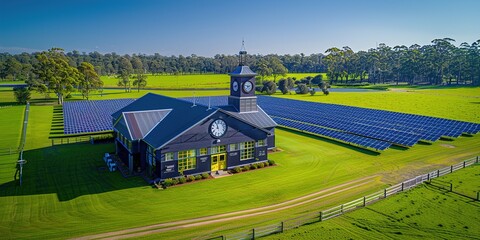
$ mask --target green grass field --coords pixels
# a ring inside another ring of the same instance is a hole
[[[34,239],[39,238],[58,239],[205,216],[269,205],[286,201],[352,180],[373,175],[377,176],[372,184],[323,200],[289,210],[202,228],[187,229],[154,235],[153,238],[175,239],[190,238],[219,231],[235,231],[230,228],[275,221],[341,203],[406,179],[480,154],[479,136],[461,137],[453,141],[441,140],[431,145],[419,144],[410,149],[394,147],[380,154],[374,153],[331,141],[279,129],[276,133],[277,145],[284,151],[271,154],[270,158],[277,162],[278,166],[240,174],[225,178],[204,181],[162,190],[153,189],[140,178],[123,179],[118,172],[111,173],[105,170],[102,153],[114,151],[112,144],[77,144],[50,146],[49,138],[53,119],[53,106],[42,106],[39,99],[31,108],[25,157],[29,161],[24,170],[24,186],[20,187],[13,180],[15,158],[0,156],[0,234],[6,238]],[[457,111],[448,104],[432,104],[438,90],[422,90],[424,94],[414,94],[406,92],[357,93],[332,94],[326,97],[320,95],[310,96],[295,95],[287,96],[304,100],[333,101],[345,104],[393,110],[395,102],[411,106],[397,106],[399,111],[408,111],[428,115],[432,112],[447,118],[475,121],[478,117],[480,105],[476,104],[470,111]],[[121,98],[144,95],[146,91],[125,93],[121,90],[107,90],[103,96],[97,95],[91,99]],[[442,103],[456,101],[459,106],[465,106],[474,99],[449,95],[442,96]],[[191,96],[188,91],[154,91],[169,96]],[[13,135],[20,133],[21,123],[17,118],[18,127],[8,126],[3,130]],[[197,91],[195,95],[226,95],[229,91]],[[22,116],[24,108],[15,106],[9,115]],[[0,96],[7,99],[8,92],[1,91]],[[419,102],[412,95],[426,98]],[[372,101],[376,96],[383,96],[380,100]],[[467,88],[465,95],[469,95],[471,90]],[[458,90],[458,94],[464,96],[463,91]],[[74,95],[74,99],[82,98]]]
[[[438,180],[452,182],[455,186],[454,193],[425,184],[412,190],[402,193],[364,208],[324,222],[312,224],[288,231],[283,234],[272,235],[264,239],[288,239],[474,239],[479,237],[480,229],[478,223],[480,219],[480,202],[456,193],[459,189],[465,192],[469,192],[467,196],[476,197],[475,193],[480,190],[479,174],[480,170],[480,165],[475,165],[443,177]]]
[[[148,75],[147,82],[147,88],[177,89],[197,89],[214,88],[227,89],[229,88],[230,78],[228,74],[200,74],[198,75]],[[117,82],[118,84],[119,79],[115,76],[101,76],[101,79],[104,83],[104,87],[118,87]],[[309,76],[314,77],[320,73],[290,73],[285,77],[294,77],[300,79]],[[273,76],[267,79],[273,80]],[[278,80],[282,77],[280,77],[276,80]]]

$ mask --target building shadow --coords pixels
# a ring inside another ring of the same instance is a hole
[[[109,172],[102,158],[104,153],[114,151],[113,144],[101,144],[77,143],[75,144],[66,144],[26,151],[24,153],[24,158],[28,162],[24,165],[23,172],[23,183],[20,187],[18,177],[14,181],[15,167],[11,170],[12,181],[4,183],[0,185],[0,197],[7,196],[20,196],[46,194],[56,193],[59,201],[68,201],[84,195],[96,194],[124,189],[140,187],[145,187],[145,181],[140,177],[136,177],[127,179],[123,178],[119,172]]]

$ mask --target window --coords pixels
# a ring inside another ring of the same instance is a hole
[[[246,160],[251,159],[254,157],[255,147],[254,149],[255,143],[254,141],[249,141],[251,142],[246,142],[240,143],[240,160]]]
[[[257,143],[257,147],[266,146],[266,140],[259,140]]]
[[[167,152],[169,153],[165,153],[165,161],[170,161],[174,160],[174,152]]]
[[[198,151],[198,155],[201,156],[209,154],[208,153],[208,149],[206,148],[200,148]]]
[[[226,152],[226,146],[224,145],[220,146],[211,147],[211,154],[214,154]]]
[[[193,148],[192,150],[180,151],[178,153],[178,168],[179,172],[184,172],[182,171],[194,169],[196,168],[196,161],[195,152],[196,152]]]
[[[237,144],[230,144],[229,149],[229,151],[234,151],[238,150]]]

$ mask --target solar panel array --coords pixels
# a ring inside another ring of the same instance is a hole
[[[332,104],[317,103],[264,96],[257,96],[257,104],[276,121],[279,125],[307,132],[348,143],[375,150],[385,150],[393,144],[407,147],[411,147],[419,141],[433,142],[442,137],[458,138],[462,133],[475,134],[480,131],[480,124],[425,116],[387,111]],[[195,98],[195,103],[204,105],[217,106],[227,105],[228,101],[226,95],[216,97],[203,97]],[[193,102],[194,98],[184,98],[184,100]]]
[[[462,133],[475,134],[480,131],[480,124],[459,121],[418,115],[371,109],[332,104],[317,103],[262,96],[258,96],[258,104],[271,116],[297,121],[316,126],[340,131],[382,141],[401,146],[411,147],[420,140],[432,142],[437,140],[443,136],[453,138],[459,137]],[[372,148],[369,146],[365,145],[365,147]]]
[[[65,102],[63,105],[64,123],[64,134],[75,134],[108,131],[113,129],[111,114],[112,114],[131,103],[135,100],[133,99],[116,99],[112,100],[78,101]]]
[[[286,127],[318,135],[350,144],[374,150],[385,150],[393,144],[408,147],[415,145],[419,141],[433,142],[442,137],[456,138],[464,133],[475,134],[480,131],[480,124],[418,115],[332,104],[318,103],[263,96],[257,96],[257,104],[280,125]],[[63,107],[64,115],[64,134],[73,134],[107,131],[112,129],[111,114],[133,102],[135,99],[118,99],[114,100],[84,101],[65,102]],[[224,96],[210,97],[184,98],[181,99],[200,105],[211,106],[224,106],[228,104],[228,98]]]

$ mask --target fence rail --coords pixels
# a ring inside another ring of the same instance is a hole
[[[396,194],[397,193],[406,191],[432,179],[437,178],[472,165],[477,163],[478,164],[480,160],[479,156],[472,158],[464,161],[426,174],[420,175],[400,183],[394,185],[379,191],[340,205],[318,212],[314,212],[302,215],[298,217],[289,219],[277,224],[272,224],[238,232],[233,234],[223,235],[215,237],[203,238],[198,239],[207,239],[211,240],[215,239],[230,240],[239,240],[254,239],[258,237],[266,236],[272,234],[299,227],[303,225],[315,222],[323,221],[342,215],[347,212],[361,208],[380,200]],[[480,192],[477,192],[476,200],[480,202]],[[449,184],[450,188],[452,192],[452,184]]]
[[[11,148],[0,148],[0,156],[9,155],[15,154],[19,152],[17,148],[9,147]]]
[[[64,144],[77,143],[91,143],[92,139],[92,137],[86,136],[80,136],[78,137],[57,138],[52,138],[51,141],[52,146]]]

